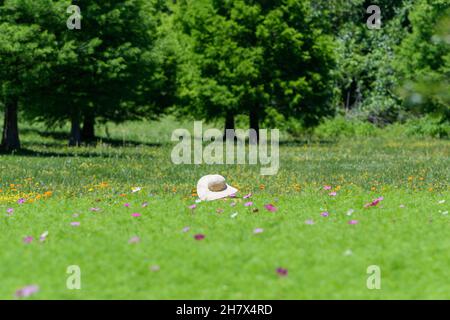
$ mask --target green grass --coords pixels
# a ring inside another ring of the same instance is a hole
[[[176,166],[170,162],[170,134],[174,128],[193,126],[166,119],[163,123],[129,123],[119,126],[109,125],[108,134],[99,127],[102,141],[95,146],[71,149],[65,147],[64,133],[56,131],[49,135],[39,126],[22,126],[24,151],[17,155],[0,155],[0,257],[0,299],[14,299],[14,292],[25,285],[38,284],[41,290],[32,299],[95,299],[99,298],[152,299],[336,299],[415,299],[450,299],[450,260],[449,219],[450,187],[450,144],[448,140],[363,138],[317,143],[287,140],[280,147],[280,171],[276,176],[260,177],[258,166],[239,165],[217,166]],[[237,198],[197,204],[196,210],[187,209],[196,199],[193,190],[199,177],[209,173],[220,173],[241,190]],[[81,266],[82,290],[68,290],[66,268],[71,265]],[[381,290],[370,290],[366,288],[367,268],[370,264],[381,267]],[[245,207],[242,195],[252,191],[253,207]],[[382,195],[385,199],[376,207],[364,208],[365,204]],[[275,269],[279,267],[289,269],[286,277],[277,276]],[[323,185],[331,185],[338,196],[329,196]],[[263,207],[272,202],[279,210],[273,213]],[[37,238],[46,230],[50,233],[43,243]],[[199,232],[207,236],[199,242],[193,236]],[[130,244],[129,239],[135,236],[141,237],[139,243]],[[35,239],[29,244],[22,242],[27,235]],[[12,216],[6,216],[6,208],[15,208]],[[142,187],[141,192],[131,193],[131,187]],[[22,196],[28,201],[21,205],[15,203]],[[264,228],[264,233],[253,234],[254,228]],[[155,264],[161,268],[156,272],[149,270]],[[329,211],[329,217],[321,217],[322,211]],[[73,221],[81,222],[79,227],[70,226]],[[131,217],[134,212],[140,212],[142,217]],[[357,220],[359,224],[349,225],[349,220]],[[101,208],[98,212],[90,211],[92,207]],[[355,210],[351,216],[346,215],[349,209]],[[149,202],[148,207],[142,208],[142,202]],[[235,208],[229,205],[236,200]]]

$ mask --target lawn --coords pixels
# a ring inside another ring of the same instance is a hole
[[[0,299],[15,299],[15,291],[31,284],[40,288],[30,299],[109,299],[113,298],[138,299],[409,299],[450,299],[450,241],[449,237],[450,169],[450,141],[399,137],[371,137],[334,141],[308,141],[284,140],[280,148],[280,170],[276,176],[260,176],[258,166],[240,165],[215,166],[174,165],[170,160],[170,133],[174,128],[193,125],[166,121],[162,123],[130,123],[98,130],[102,140],[95,146],[71,149],[65,147],[64,134],[58,131],[47,134],[37,126],[22,126],[24,151],[14,155],[0,155],[0,257]],[[205,203],[196,203],[195,185],[201,175],[219,173],[240,190],[236,197]],[[78,265],[81,271],[81,290],[70,290],[66,287],[67,267]],[[372,265],[380,266],[381,274],[381,289],[369,290],[366,285],[368,277],[367,268]],[[272,204],[277,210],[267,211],[266,204]],[[371,202],[382,196],[380,203]],[[195,235],[205,235],[198,241]],[[48,235],[39,239],[46,230]]]

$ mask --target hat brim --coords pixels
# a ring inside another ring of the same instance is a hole
[[[227,184],[226,186],[227,186],[225,190],[218,192],[216,192],[209,190],[207,186],[198,186],[197,191],[198,197],[203,201],[210,201],[219,199],[227,197],[234,194],[238,191],[237,189]]]

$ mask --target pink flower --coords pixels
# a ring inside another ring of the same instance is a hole
[[[333,192],[335,191],[331,192],[330,191],[329,196],[336,196],[337,194],[337,192]]]
[[[130,204],[129,203],[125,203],[124,206],[124,207],[128,207],[126,208],[130,207]]]
[[[201,240],[205,239],[205,235],[203,234],[196,234],[195,236],[194,234],[194,239],[197,240]]]
[[[328,217],[329,215],[329,213],[327,212],[322,212],[321,215],[323,217]]]
[[[25,203],[26,200],[24,198],[20,198],[17,202],[18,204],[22,204]]]
[[[378,197],[380,198],[377,198],[370,203],[365,204],[364,207],[366,208],[376,206],[382,201],[385,199],[382,197]]]
[[[95,212],[101,211],[100,210],[100,208],[90,208],[90,211]]]
[[[268,210],[270,212],[275,212],[279,209],[277,208],[272,204],[267,204],[263,206],[265,207],[264,208]]]
[[[80,226],[80,222],[71,222],[70,225],[74,227],[76,227]]]
[[[243,205],[247,207],[254,205],[253,204],[253,202],[249,201],[250,202],[247,202]]]
[[[191,205],[188,207],[188,208],[192,210],[196,209],[197,205],[195,204]]]
[[[132,217],[141,217],[141,214],[139,213],[132,213]]]
[[[284,276],[283,277],[288,275],[288,270],[284,268],[280,267],[276,269],[276,273],[280,276]]]
[[[252,193],[250,193],[248,194],[243,196],[243,199],[247,199],[251,197],[252,195]]]
[[[24,236],[23,242],[27,244],[31,243],[33,241],[33,237],[31,236],[26,236],[25,238]]]
[[[327,185],[326,185],[322,188],[325,190],[330,190],[333,188],[331,186]]]
[[[20,289],[15,292],[15,296],[18,298],[25,298],[30,296],[38,292],[39,291],[39,287],[36,285],[29,285]]]
[[[314,220],[310,219],[309,219],[305,221],[305,224],[310,225],[314,225],[315,224]]]
[[[264,229],[262,228],[255,228],[253,232],[255,234],[259,234],[264,232]]]
[[[140,242],[140,238],[137,236],[133,236],[133,237],[129,239],[128,243],[131,244],[139,243]]]
[[[353,225],[355,225],[359,223],[359,221],[357,220],[350,220],[348,223],[348,224]]]
[[[148,202],[144,202],[144,204],[143,202],[141,206],[144,208],[148,206]]]
[[[12,214],[14,211],[14,209],[13,208],[9,208],[6,210],[8,214]]]
[[[231,198],[235,198],[236,196],[236,194],[231,194],[227,197]]]

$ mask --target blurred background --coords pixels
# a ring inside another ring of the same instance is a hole
[[[62,145],[78,146],[97,142],[123,144],[130,140],[139,143],[161,142],[163,136],[170,140],[170,131],[194,119],[207,121],[211,126],[223,128],[280,128],[284,139],[331,139],[343,137],[383,135],[392,136],[423,136],[447,139],[450,134],[450,3],[446,0],[333,0],[227,0],[223,1],[209,0],[105,0],[100,2],[91,0],[0,0],[0,115],[2,135],[1,149],[7,152],[23,148],[23,135],[27,146],[46,142],[49,137],[60,141]],[[367,12],[369,5],[378,5],[381,11],[381,29],[370,29],[367,24],[372,14]],[[149,134],[143,133],[150,128],[159,128]]]

